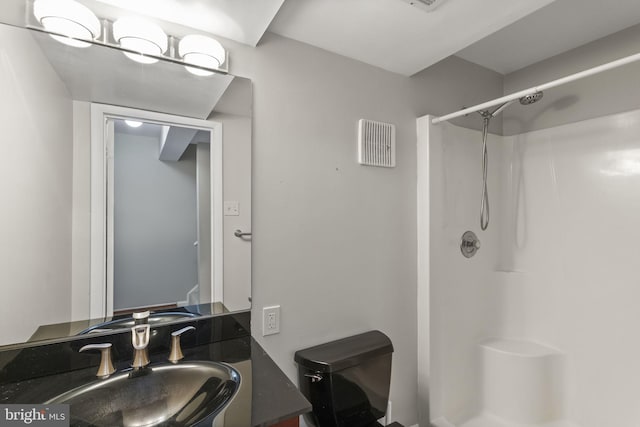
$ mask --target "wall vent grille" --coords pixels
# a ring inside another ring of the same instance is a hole
[[[395,157],[395,125],[391,124],[362,119],[358,123],[358,162],[363,165],[382,167],[395,167],[396,160]]]

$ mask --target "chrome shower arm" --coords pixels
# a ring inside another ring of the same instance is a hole
[[[515,100],[511,100],[511,101],[506,102],[501,105],[494,110],[494,111],[490,113],[490,115],[492,118],[501,113],[502,111],[513,103],[515,102]]]

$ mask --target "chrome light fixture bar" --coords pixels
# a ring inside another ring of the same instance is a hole
[[[69,46],[83,48],[98,45],[120,50],[130,59],[143,64],[153,64],[161,60],[182,64],[190,73],[200,77],[210,76],[214,74],[228,74],[229,54],[217,40],[203,35],[188,35],[181,39],[167,34],[156,24],[140,17],[124,16],[113,22],[98,17],[85,5],[75,0],[25,0],[27,9],[26,27],[49,34],[54,39]]]

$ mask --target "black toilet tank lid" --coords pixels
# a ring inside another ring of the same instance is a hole
[[[300,365],[317,372],[328,373],[342,370],[360,364],[364,361],[382,355],[393,353],[393,346],[391,341],[386,335],[379,331],[374,330],[301,350],[296,351],[294,359]]]

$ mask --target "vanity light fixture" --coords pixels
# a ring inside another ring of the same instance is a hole
[[[180,40],[178,48],[179,54],[185,63],[192,64],[196,66],[212,69],[218,69],[225,61],[226,52],[223,46],[216,40],[212,38],[200,35],[188,35]],[[190,73],[200,76],[211,76],[213,72],[194,67],[184,66]]]
[[[92,41],[100,37],[101,31],[101,27],[100,22],[94,13],[87,7],[73,0],[35,0],[33,7],[33,14],[46,31],[50,33],[51,37],[60,42],[70,46],[83,48],[92,45],[82,40]]]
[[[113,35],[116,42],[123,48],[132,52],[122,52],[129,58],[137,62],[148,64],[156,63],[158,59],[147,55],[161,56],[167,51],[168,45],[168,38],[164,31],[157,25],[141,18],[133,17],[123,17],[114,22],[113,27]]]
[[[129,127],[133,128],[137,128],[141,126],[142,126],[143,123],[141,121],[131,120],[125,120],[125,122]]]
[[[76,0],[24,0],[26,7],[33,12],[28,14],[27,27],[49,34],[52,38],[64,44],[76,47],[87,47],[93,44],[114,48],[122,51],[124,55],[136,62],[144,64],[153,64],[163,59],[182,64],[191,73],[198,76],[209,76],[219,73],[228,74],[228,53],[219,41],[207,36],[194,34],[179,38],[167,35],[162,28],[153,22],[139,16],[124,16],[114,22],[97,16],[88,7]]]

